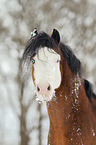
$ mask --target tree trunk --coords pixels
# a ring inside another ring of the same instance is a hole
[[[21,145],[28,145],[29,139],[29,135],[27,131],[26,124],[26,105],[25,107],[22,103],[21,110],[20,123],[20,131],[21,141]]]
[[[38,126],[39,134],[38,139],[39,137],[39,145],[42,145],[42,135],[41,137],[42,133],[42,127],[41,129],[42,125],[42,119],[41,108],[41,104],[38,104],[38,110],[40,114],[39,119],[39,125]]]

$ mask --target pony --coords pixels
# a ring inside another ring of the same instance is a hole
[[[62,42],[60,40],[60,36],[59,32],[55,29],[54,28],[50,36],[47,33],[43,32],[38,32],[36,28],[35,28],[33,32],[31,33],[31,37],[28,41],[23,54],[22,58],[23,62],[27,62],[32,64],[32,79],[36,89],[37,99],[38,100],[42,102],[46,102],[50,124],[48,138],[48,145],[96,145],[96,94],[94,93],[92,84],[82,76],[82,65],[80,61],[76,56],[70,47],[66,45]]]

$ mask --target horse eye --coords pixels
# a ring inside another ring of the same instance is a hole
[[[36,63],[35,62],[34,58],[33,60],[32,58],[32,64]]]
[[[57,63],[61,61],[59,60],[58,58]]]

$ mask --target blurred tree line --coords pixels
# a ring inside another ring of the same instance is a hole
[[[9,0],[10,1],[5,0],[1,0],[0,5],[0,145],[43,145],[47,144],[48,127],[49,123],[46,109],[46,105],[37,103],[34,97],[36,97],[34,88],[31,77],[31,69],[25,70],[24,74],[20,73],[19,63],[21,59],[26,43],[30,36],[30,32],[36,27],[40,31],[44,31],[51,35],[52,28],[57,28],[61,36],[61,40],[72,48],[81,61],[84,68],[84,76],[88,79],[96,86],[96,48],[95,50],[96,44],[96,3],[90,0],[51,0],[38,0],[40,1],[32,0],[13,0],[15,1]]]

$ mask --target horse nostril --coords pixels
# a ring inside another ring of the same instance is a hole
[[[50,91],[50,88],[51,90],[50,84],[47,88],[48,91]]]
[[[37,85],[37,90],[39,93],[40,89]]]

